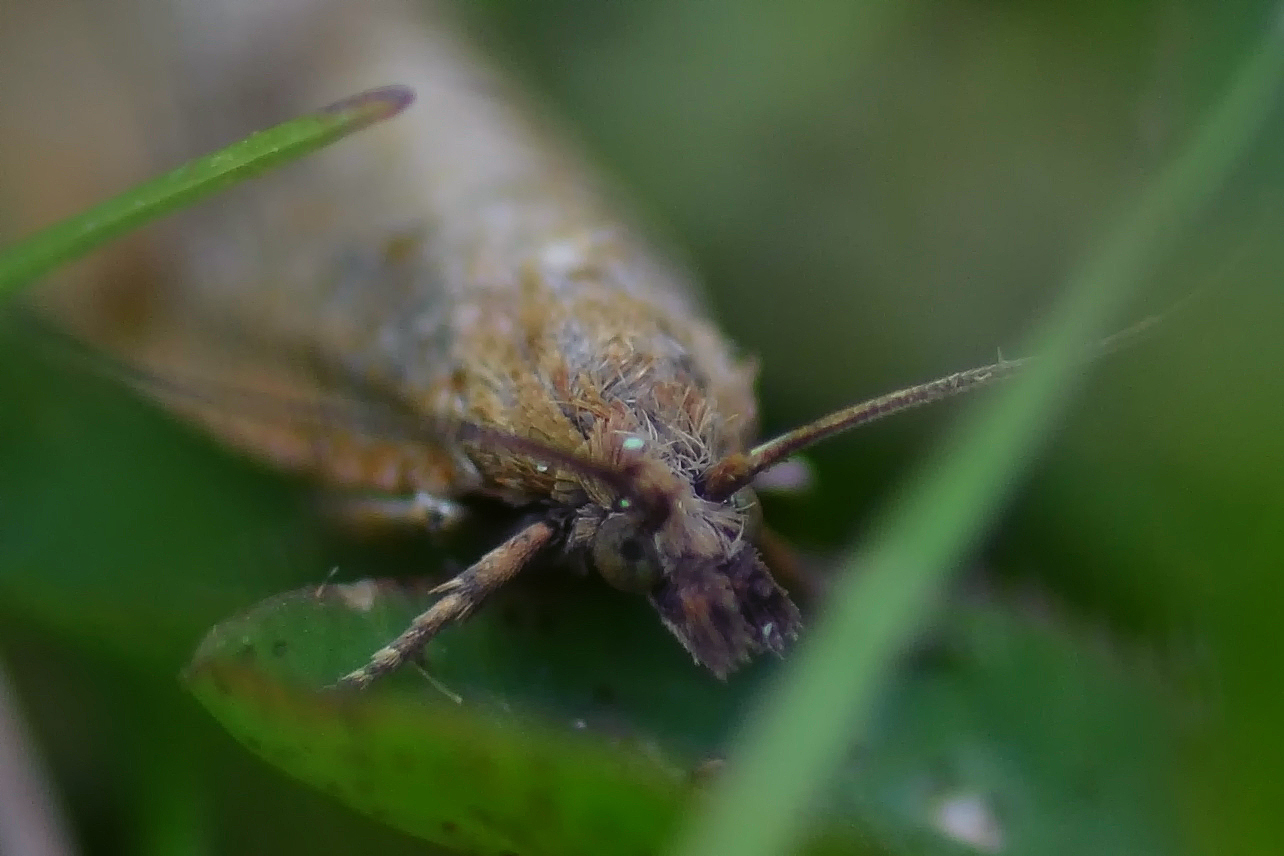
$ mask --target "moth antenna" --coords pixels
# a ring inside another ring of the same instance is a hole
[[[764,442],[746,453],[736,453],[721,460],[706,473],[704,496],[715,501],[723,500],[750,484],[757,474],[813,445],[854,428],[897,413],[955,396],[1009,378],[1039,358],[1029,357],[1007,360],[1000,356],[998,362],[945,376],[846,407]],[[1157,324],[1162,316],[1154,314],[1086,348],[1083,358],[1090,359],[1110,353],[1131,343]]]

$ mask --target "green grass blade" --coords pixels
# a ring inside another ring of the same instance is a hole
[[[128,231],[225,188],[318,149],[367,126],[400,113],[413,99],[413,91],[401,86],[387,86],[361,93],[315,112],[255,134],[213,154],[206,155],[35,234],[0,255],[0,293],[26,285],[58,266],[99,246]]]
[[[726,776],[676,851],[681,856],[765,856],[786,852],[804,833],[810,804],[866,726],[877,693],[896,656],[930,611],[952,568],[989,522],[1034,454],[1059,405],[1066,400],[1077,376],[1073,361],[1081,346],[1104,333],[1138,284],[1140,274],[1224,179],[1272,108],[1284,71],[1284,40],[1277,26],[1241,69],[1227,94],[1190,145],[1146,191],[1113,234],[1072,278],[1064,298],[1033,341],[1045,358],[1001,392],[992,406],[973,413],[942,451],[912,483],[874,536],[874,542],[847,562],[848,572],[834,592],[831,608],[743,732]]]

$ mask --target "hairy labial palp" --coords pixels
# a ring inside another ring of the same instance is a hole
[[[315,0],[288,26],[256,26],[253,0],[243,0],[238,30],[211,28],[236,49],[204,45],[189,80],[172,80],[201,110],[207,132],[236,134],[274,117],[246,115],[248,102],[291,113],[382,83],[408,84],[418,99],[405,115],[178,218],[91,286],[51,292],[45,306],[78,333],[129,366],[136,387],[228,442],[274,465],[308,473],[348,500],[351,510],[433,528],[453,527],[475,497],[499,500],[525,512],[526,525],[435,591],[434,605],[341,683],[362,687],[420,651],[441,628],[466,616],[537,557],[559,556],[646,600],[695,660],[720,678],[764,651],[780,655],[801,630],[800,611],[779,583],[783,551],[772,548],[753,489],[758,474],[820,440],[881,417],[1003,379],[1024,361],[1002,361],[873,399],[756,445],[755,371],[706,318],[691,276],[650,247],[583,169],[568,144],[529,111],[518,93],[470,49],[440,13],[426,21],[416,5],[390,0],[358,4]],[[1086,350],[1092,355],[1121,342],[1117,337]]]

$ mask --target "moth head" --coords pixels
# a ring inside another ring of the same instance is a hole
[[[706,505],[693,496],[675,497],[666,516],[659,521],[638,510],[631,499],[617,500],[605,514],[596,521],[588,547],[593,568],[613,587],[630,593],[649,594],[668,577],[674,576],[674,565],[700,557],[712,560],[735,550],[739,546],[756,542],[762,527],[761,508],[752,490],[744,487],[723,504]],[[717,531],[710,537],[711,528]]]
[[[657,540],[657,550],[664,573],[659,583],[646,593],[663,623],[697,661],[722,678],[760,653],[782,654],[801,629],[801,614],[786,592],[777,584],[756,548],[762,525],[761,508],[751,488],[742,488],[726,500],[710,500],[694,495],[682,504],[684,514],[675,518]]]
[[[589,504],[574,525],[570,546],[579,548],[587,564],[608,583],[621,590],[647,598],[663,622],[696,661],[722,678],[761,652],[781,653],[800,628],[799,610],[772,577],[755,548],[762,524],[761,508],[752,490],[744,487],[725,499],[711,500],[700,496],[691,481],[658,459],[633,470],[634,491],[604,504]]]

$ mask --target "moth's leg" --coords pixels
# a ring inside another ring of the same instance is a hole
[[[554,540],[556,529],[547,522],[539,521],[528,526],[486,554],[473,565],[452,579],[434,589],[432,593],[441,597],[432,607],[414,619],[410,626],[395,639],[374,654],[365,666],[344,676],[338,684],[343,687],[363,688],[380,676],[392,671],[414,656],[446,625],[464,618],[491,594],[515,576],[542,550]]]
[[[764,562],[774,578],[787,590],[794,599],[804,606],[817,603],[823,594],[825,586],[818,575],[804,567],[796,553],[784,539],[768,527],[764,526],[760,533],[756,546]]]
[[[420,492],[407,496],[347,495],[328,499],[326,511],[344,525],[365,531],[393,526],[422,529],[434,534],[446,532],[455,528],[467,518],[467,509],[455,500],[425,492]]]

